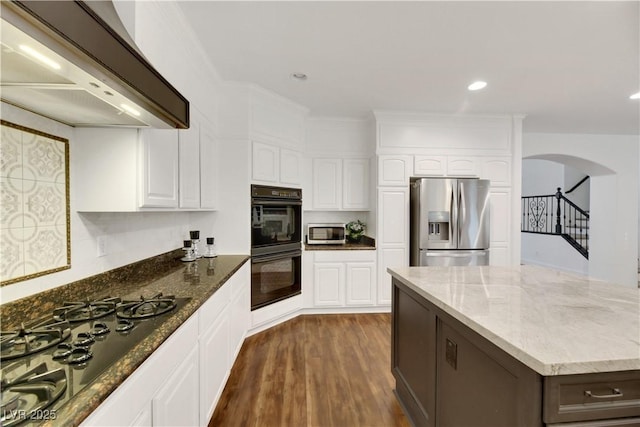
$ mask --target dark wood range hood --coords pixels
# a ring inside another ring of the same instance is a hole
[[[139,51],[125,29],[111,1],[1,1],[2,28],[2,101],[73,126],[113,126],[175,128],[189,128],[189,102],[168,81],[161,76]],[[54,58],[54,69],[31,58],[20,50],[25,43],[21,40],[27,40]]]

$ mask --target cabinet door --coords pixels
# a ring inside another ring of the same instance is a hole
[[[228,312],[226,309],[200,338],[200,421],[199,425],[207,425],[214,411],[218,400],[223,390],[228,374],[230,366],[229,355],[229,321]],[[188,425],[198,425],[198,422]],[[179,425],[187,425],[185,422]]]
[[[169,378],[152,400],[153,426],[199,425],[199,393],[198,348],[196,345],[179,366],[175,370],[171,371]]]
[[[378,176],[378,184],[381,186],[409,186],[409,179],[413,172],[413,160],[412,156],[399,156],[381,155],[377,158],[379,159]]]
[[[262,181],[272,183],[277,183],[279,176],[279,148],[270,145],[257,142],[253,142],[252,151],[252,179],[256,181]]]
[[[416,155],[414,159],[414,174],[420,176],[447,176],[447,160],[446,156],[424,156]]]
[[[147,406],[138,415],[134,421],[131,425],[131,427],[152,427],[153,425],[152,420],[152,416],[151,405]]]
[[[409,188],[390,188],[379,190],[378,200],[379,230],[378,228],[379,243],[381,247],[392,245],[399,245],[406,246],[408,242]]]
[[[230,306],[230,344],[229,346],[230,354],[229,358],[231,366],[239,352],[250,323],[250,287],[251,289],[249,264],[245,264],[230,280],[232,280],[232,298]]]
[[[301,173],[301,167],[302,157],[300,152],[287,149],[280,149],[280,183],[284,185],[292,185],[299,186],[302,180]]]
[[[200,208],[200,130],[198,121],[192,119],[190,129],[179,130],[179,208],[196,209]]]
[[[142,172],[142,194],[141,207],[169,207],[174,208],[178,207],[178,162],[179,154],[177,130],[155,129],[146,129],[141,131],[143,159]]]
[[[394,280],[393,293],[392,357],[392,372],[396,380],[396,392],[404,407],[415,425],[433,427],[437,425],[436,420],[436,314],[424,303],[424,299],[411,292],[407,291],[399,282]]]
[[[344,281],[345,267],[344,263],[316,263],[314,266],[314,305],[319,306],[344,306]]]
[[[313,164],[313,209],[336,210],[340,208],[342,196],[341,192],[342,186],[342,168],[340,159],[314,159]]]
[[[200,127],[200,207],[204,209],[218,209],[218,199],[219,179],[218,172],[219,168],[218,153],[218,144],[210,124],[203,120]]]
[[[392,284],[391,275],[387,272],[387,268],[392,267],[401,267],[408,266],[407,250],[404,248],[380,248],[378,251],[378,276],[377,281],[378,285],[377,294],[377,302],[381,305],[390,305],[392,300]]]
[[[343,187],[342,208],[346,210],[369,210],[369,159],[343,159]]]
[[[483,158],[481,170],[481,178],[491,180],[491,187],[502,186],[511,186],[511,159],[508,157],[490,157],[488,158]]]
[[[447,172],[448,176],[457,177],[475,177],[479,176],[480,172],[480,168],[477,159],[469,157],[463,157],[449,156],[447,164]]]
[[[375,263],[347,263],[346,268],[346,305],[375,305],[376,275]]]
[[[510,189],[492,189],[490,195],[490,265],[506,266],[510,265],[509,249],[511,237],[511,193]]]

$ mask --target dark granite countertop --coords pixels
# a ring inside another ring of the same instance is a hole
[[[204,258],[192,263],[181,263],[178,258],[182,254],[179,250],[160,256],[125,267],[38,294],[0,306],[4,330],[19,321],[19,313],[35,318],[35,313],[40,312],[42,316],[51,313],[51,306],[57,304],[60,299],[70,300],[81,300],[92,297],[101,297],[107,294],[136,299],[142,294],[147,295],[161,292],[165,295],[190,298],[192,299],[176,312],[155,331],[137,344],[128,354],[103,372],[93,383],[83,389],[57,411],[55,420],[44,424],[58,427],[63,426],[77,426],[88,416],[126,379],[182,324],[206,301],[250,258],[246,255],[222,255],[210,259]],[[104,280],[108,280],[108,285],[103,284]]]
[[[304,244],[304,249],[308,251],[314,251],[337,250],[376,250],[375,239],[368,236],[363,236],[361,242],[357,243],[352,242],[348,242],[344,244]]]

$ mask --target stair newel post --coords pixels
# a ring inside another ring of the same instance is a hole
[[[561,215],[560,201],[562,196],[561,188],[559,187],[558,186],[556,195],[555,196],[557,200],[557,201],[556,224],[555,229],[556,234],[562,234]]]

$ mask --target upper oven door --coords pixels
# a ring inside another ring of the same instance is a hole
[[[256,248],[268,246],[277,246],[297,243],[299,245],[301,241],[301,202],[290,200],[269,200],[256,199],[252,200],[251,213],[252,248]]]

